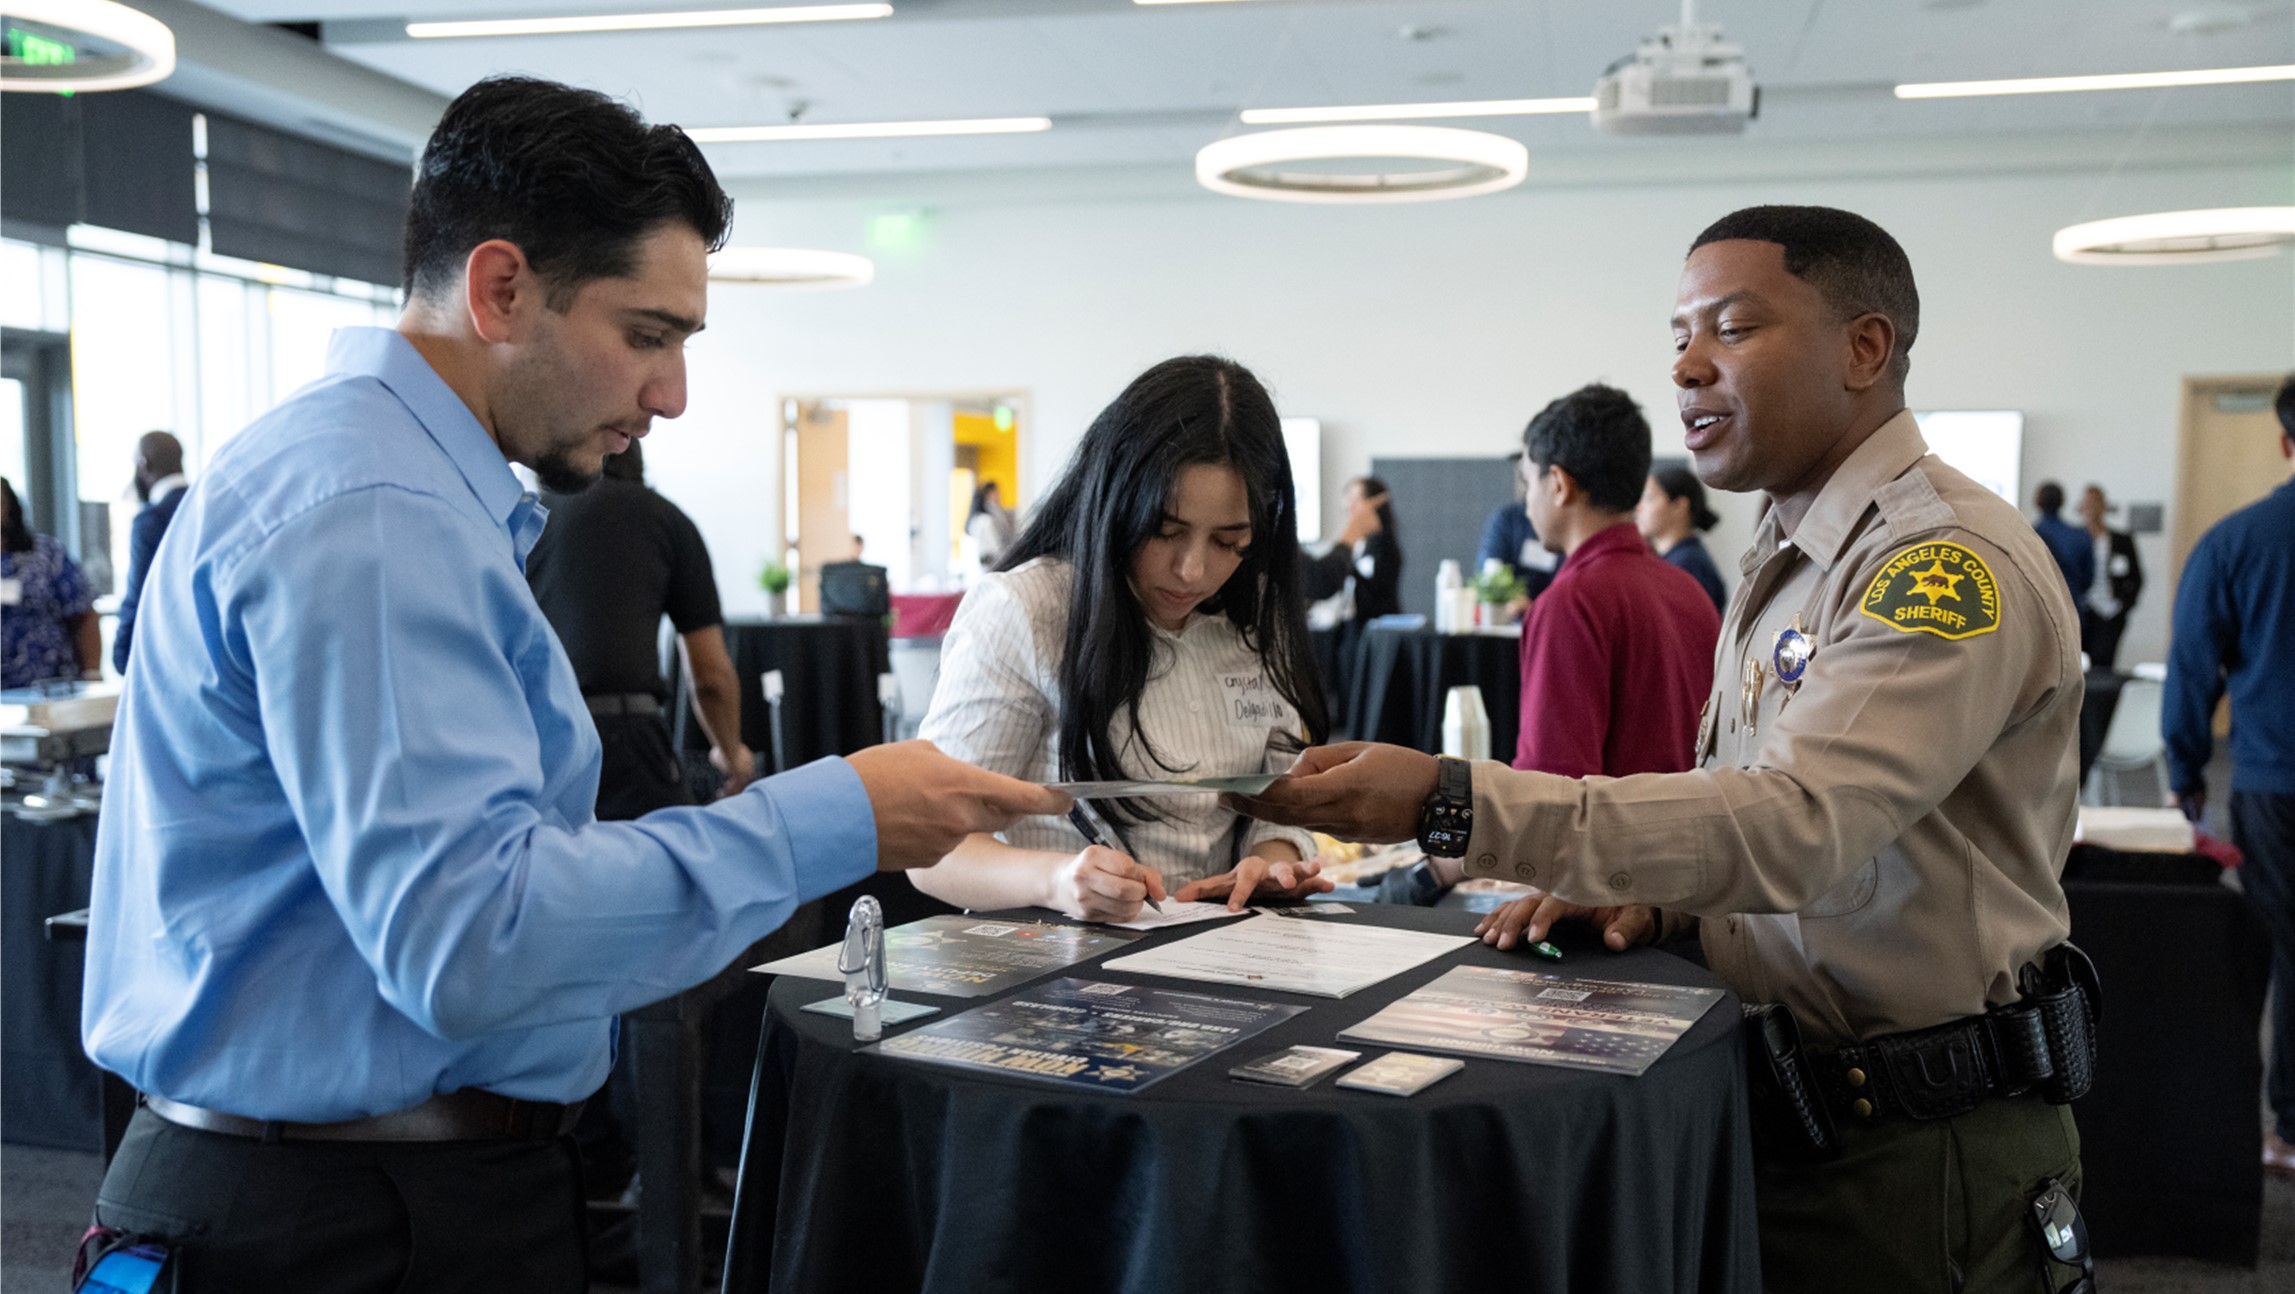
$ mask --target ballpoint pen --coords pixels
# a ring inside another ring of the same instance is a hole
[[[1120,850],[1124,847],[1116,830],[1084,799],[1077,797],[1068,813],[1068,819],[1089,844],[1102,845]],[[1165,912],[1151,894],[1145,897],[1145,904],[1160,916]]]

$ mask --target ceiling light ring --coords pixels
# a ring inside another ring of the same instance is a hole
[[[1387,203],[1462,198],[1500,191],[1521,183],[1528,173],[1528,151],[1519,141],[1486,132],[1418,125],[1346,125],[1308,127],[1231,136],[1206,146],[1196,158],[1197,181],[1214,192],[1255,199],[1315,203]],[[1450,165],[1438,169],[1406,171],[1303,172],[1282,169],[1293,163],[1398,157]]]
[[[74,33],[124,47],[125,55],[76,58],[68,64],[24,64],[13,58],[0,59],[0,90],[55,93],[103,92],[152,84],[171,76],[177,62],[173,32],[161,21],[113,0],[8,0],[5,13],[14,20],[53,30]]]
[[[816,249],[749,246],[724,248],[710,256],[708,276],[713,282],[753,284],[784,290],[825,290],[864,287],[873,282],[875,269],[872,259],[858,254]]]
[[[2146,213],[2072,225],[2055,233],[2051,248],[2057,259],[2074,264],[2115,265],[2194,264],[2253,259],[2275,254],[2280,246],[2295,242],[2295,206],[2259,206]]]

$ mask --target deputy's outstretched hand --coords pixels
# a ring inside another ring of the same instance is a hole
[[[1073,802],[1067,794],[974,767],[943,754],[928,741],[916,740],[867,748],[847,758],[867,791],[876,827],[879,870],[889,871],[932,866],[969,835],[999,831],[1023,816],[1064,814]]]
[[[1604,945],[1617,952],[1654,939],[1658,926],[1656,909],[1643,905],[1592,907],[1570,903],[1542,891],[1537,891],[1487,913],[1475,929],[1485,943],[1503,951],[1542,940],[1558,920],[1573,920],[1589,922],[1602,932]]]
[[[1366,743],[1345,743],[1304,750],[1287,774],[1256,797],[1222,797],[1231,808],[1262,821],[1318,831],[1348,841],[1382,843],[1404,840],[1415,836],[1420,809],[1435,789],[1438,765],[1435,757],[1401,747]]]

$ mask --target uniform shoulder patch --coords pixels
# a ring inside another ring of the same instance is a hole
[[[1934,542],[1910,546],[1891,557],[1864,593],[1859,612],[1904,633],[1924,632],[1956,641],[1992,632],[2000,626],[2001,592],[1995,578],[1979,555],[1956,543]]]

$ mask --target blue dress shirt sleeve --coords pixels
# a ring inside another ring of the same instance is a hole
[[[2172,789],[2180,793],[2202,788],[2213,747],[2213,715],[2225,688],[2225,657],[2236,642],[2236,623],[2229,582],[2222,565],[2220,536],[2206,535],[2190,555],[2177,590],[2171,625],[2171,641],[2161,723]]]
[[[716,807],[664,810],[635,822],[600,824],[551,806],[545,765],[566,758],[586,724],[569,670],[512,562],[479,558],[506,542],[437,498],[381,484],[343,493],[287,521],[225,573],[224,665],[251,680],[271,765],[314,859],[316,878],[389,1003],[428,1033],[446,1039],[609,1016],[675,993],[714,974],[806,900],[858,881],[873,871],[877,844],[867,794],[850,765],[831,759],[762,782]],[[522,681],[539,672],[564,684],[537,694]]]

